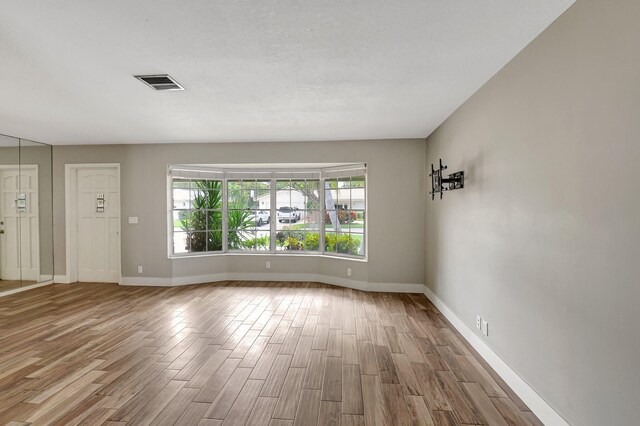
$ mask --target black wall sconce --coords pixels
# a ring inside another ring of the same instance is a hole
[[[458,171],[443,178],[442,172],[447,169],[447,166],[443,166],[441,159],[439,159],[439,169],[434,169],[433,163],[431,166],[431,172],[429,176],[431,177],[432,189],[430,193],[432,200],[434,200],[436,192],[440,194],[440,200],[443,196],[443,192],[452,190],[461,189],[464,187],[464,171]]]

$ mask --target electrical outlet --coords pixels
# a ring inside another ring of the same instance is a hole
[[[271,263],[270,261],[266,261],[266,269],[271,269]]]
[[[488,336],[488,322],[483,320],[482,321],[482,333]]]
[[[347,276],[350,276],[348,277],[352,276],[352,272],[351,268],[347,268]]]
[[[481,329],[481,319],[480,315],[477,315],[476,323],[476,327],[479,329]]]
[[[143,266],[138,266],[137,268],[137,272],[140,274],[144,273],[143,272]]]

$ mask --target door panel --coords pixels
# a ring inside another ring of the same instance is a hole
[[[78,169],[77,174],[77,216],[78,280],[86,282],[118,282],[120,274],[120,224],[119,185],[117,170],[105,168],[95,169]],[[104,194],[104,211],[98,211],[98,194]]]
[[[26,210],[18,212],[20,224],[19,230],[20,236],[20,255],[21,277],[23,281],[31,282],[35,283],[40,281],[39,272],[40,252],[39,254],[39,225],[38,182],[37,169],[21,166],[20,175],[20,193],[26,197]]]
[[[20,237],[19,228],[19,219],[16,202],[19,190],[19,171],[17,167],[13,169],[0,170],[0,222],[3,222],[0,229],[4,230],[4,234],[0,234],[0,279],[5,280],[20,280],[20,261],[18,245]]]

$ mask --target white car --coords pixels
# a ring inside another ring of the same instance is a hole
[[[285,222],[283,221],[291,222],[295,222],[299,221],[301,217],[301,213],[297,208],[287,207],[280,207],[277,212],[277,217],[279,222]]]
[[[270,212],[268,211],[260,210],[255,212],[255,214],[251,217],[254,219],[257,226],[261,226],[266,223],[270,223]]]

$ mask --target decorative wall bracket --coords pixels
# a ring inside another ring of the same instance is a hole
[[[443,178],[442,172],[447,169],[447,166],[443,166],[441,159],[439,159],[439,169],[434,169],[433,163],[431,166],[431,172],[429,176],[431,177],[432,189],[429,194],[431,195],[431,199],[434,200],[435,194],[440,193],[440,199],[442,199],[444,190],[445,191],[460,189],[464,188],[464,171],[458,171]]]
[[[105,198],[104,193],[100,193],[96,194],[96,212],[99,213],[104,213],[105,209]]]

